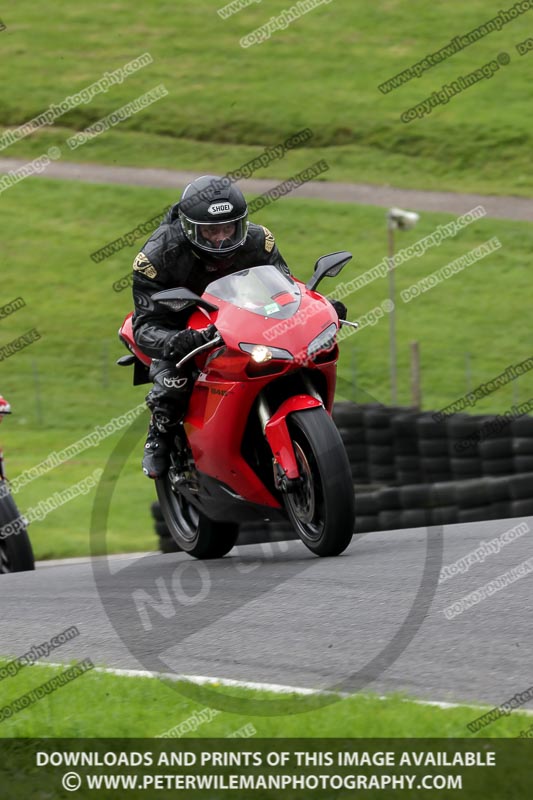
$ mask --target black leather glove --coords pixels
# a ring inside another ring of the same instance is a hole
[[[206,329],[199,331],[191,329],[186,329],[170,335],[165,343],[162,354],[163,360],[179,360],[198,347],[213,339],[216,333],[216,327],[211,324]]]
[[[346,320],[347,316],[347,307],[340,301],[336,300],[332,300],[328,298],[330,302],[334,308],[338,316],[339,320]]]

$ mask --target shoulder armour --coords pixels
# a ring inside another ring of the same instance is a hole
[[[273,235],[269,229],[264,226],[261,226],[262,230],[263,230],[265,239],[264,240],[264,248],[267,253],[270,253],[273,249],[275,245],[275,239]]]

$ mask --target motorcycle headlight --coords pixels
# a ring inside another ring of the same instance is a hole
[[[253,361],[259,364],[264,363],[272,359],[285,360],[293,360],[293,356],[289,351],[279,348],[256,344],[246,343],[240,343],[239,346],[242,351],[249,353]]]
[[[337,331],[337,327],[336,323],[331,323],[328,327],[312,340],[308,346],[307,353],[308,357],[312,357],[322,350],[330,349],[335,343],[335,338]]]

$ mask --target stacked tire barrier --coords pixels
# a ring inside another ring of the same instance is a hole
[[[417,417],[417,443],[420,459],[420,467],[421,473],[424,477],[424,482],[433,483],[452,480],[451,462],[449,455],[449,437],[448,426],[435,421],[431,415],[422,414]]]
[[[417,484],[398,487],[391,487],[356,493],[356,509],[357,513],[356,532],[410,528],[529,516],[533,516],[533,472],[520,475],[466,479],[462,481]]]
[[[493,416],[457,414],[442,420],[432,412],[420,412],[410,408],[385,407],[378,404],[357,405],[350,403],[339,403],[334,406],[333,416],[346,448],[351,467],[356,497],[356,533],[468,522],[533,515],[533,417],[525,415],[513,420]],[[238,544],[248,544],[297,538],[288,522],[273,524],[259,522],[242,525]],[[157,504],[151,506],[163,552],[176,551]]]
[[[392,416],[391,428],[394,434],[394,460],[396,481],[400,484],[410,484],[419,483],[422,479],[422,475],[417,436],[417,423],[418,415],[412,411],[406,411]]]
[[[387,484],[395,480],[394,447],[394,434],[392,428],[392,414],[385,409],[368,407],[364,412],[364,434],[367,444],[368,473],[369,479],[372,483],[382,483]]]
[[[512,426],[512,451],[515,474],[521,474],[529,472],[533,472],[533,417],[522,417],[513,421]]]
[[[335,422],[345,446],[350,464],[354,483],[367,482],[369,478],[368,463],[368,452],[365,435],[365,420],[363,407],[346,404],[338,404],[336,407]]]

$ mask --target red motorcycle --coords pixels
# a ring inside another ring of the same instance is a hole
[[[24,521],[11,495],[4,469],[3,453],[0,448],[0,574],[32,570],[35,568],[33,551]],[[5,416],[11,413],[11,408],[8,402],[0,394],[0,423]]]
[[[352,257],[345,251],[320,257],[307,284],[286,276],[272,265],[256,266],[218,279],[209,284],[202,298],[185,288],[170,289],[154,294],[153,299],[177,312],[193,307],[188,326],[200,330],[214,323],[218,332],[212,340],[181,359],[179,366],[193,360],[195,383],[183,423],[185,436],[177,436],[168,474],[155,482],[161,509],[170,533],[181,549],[198,558],[219,558],[229,552],[237,540],[240,521],[289,519],[299,537],[312,552],[320,556],[337,556],[349,545],[354,531],[355,507],[351,473],[345,449],[331,416],[336,381],[338,317],[329,301],[314,290],[325,276],[335,277]],[[130,313],[118,333],[132,354],[119,360],[120,364],[150,365],[150,360],[134,343]]]

